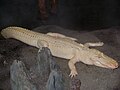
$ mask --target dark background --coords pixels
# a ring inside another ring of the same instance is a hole
[[[61,26],[67,28],[78,29],[79,31],[80,27],[82,30],[88,29],[86,30],[93,30],[98,29],[111,27],[120,25],[120,4],[118,0],[58,0],[58,5],[57,14],[55,15],[51,15],[49,12],[49,17],[48,20],[44,21],[41,20],[38,6],[38,1],[36,0],[0,0],[0,29],[4,28],[8,26],[20,26],[28,28],[34,28],[43,25],[51,25],[49,24]],[[49,2],[49,0],[45,0],[48,2]],[[48,3],[47,6],[49,6]],[[48,10],[49,11],[49,7]]]

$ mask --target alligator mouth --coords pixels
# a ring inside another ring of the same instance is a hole
[[[118,68],[118,63],[117,62],[111,63],[105,63],[97,61],[96,63],[95,61],[95,65],[100,67],[113,69]]]
[[[116,61],[114,64],[112,63],[107,66],[112,69],[118,68],[118,63]]]

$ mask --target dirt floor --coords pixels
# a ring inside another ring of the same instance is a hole
[[[103,52],[109,56],[115,59],[120,63],[120,28],[118,27],[100,30],[90,31],[74,30],[70,30],[55,26],[42,26],[32,30],[45,33],[50,32],[56,32],[69,36],[73,37],[78,39],[78,42],[82,43],[91,42],[97,42],[99,41],[104,42],[104,46],[102,47],[94,47],[97,49]],[[9,72],[11,63],[12,65],[13,60],[20,60],[24,62],[28,68],[35,62],[35,60],[37,53],[38,49],[34,47],[27,45],[19,41],[12,39],[4,39],[1,35],[0,37],[0,90],[11,90],[10,87],[10,76]],[[77,70],[79,74],[78,77],[80,78],[81,82],[81,90],[120,90],[120,68],[113,70],[102,68],[94,66],[89,66],[80,62],[76,64]],[[70,79],[68,75],[69,75],[70,71],[68,67],[68,61],[64,59],[54,57],[57,63],[60,67],[62,72],[65,79],[65,90],[70,90],[69,85],[70,84],[69,81]]]

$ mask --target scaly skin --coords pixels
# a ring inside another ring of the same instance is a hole
[[[34,46],[38,48],[44,47],[48,47],[50,50],[53,56],[59,57],[67,59],[70,59],[68,63],[69,67],[71,71],[70,76],[73,77],[77,75],[78,74],[76,69],[75,67],[75,63],[80,61],[86,64],[91,65],[95,65],[101,67],[107,68],[114,69],[118,67],[118,63],[113,59],[109,57],[101,52],[95,49],[90,49],[89,46],[101,46],[104,44],[102,43],[87,43],[83,45],[84,44],[80,44],[74,41],[77,39],[70,37],[68,37],[64,35],[56,33],[52,33],[44,34],[35,32],[19,27],[9,27],[2,30],[1,33],[5,38],[13,38],[21,41],[29,45]]]

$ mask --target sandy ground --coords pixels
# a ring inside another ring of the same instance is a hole
[[[118,27],[100,30],[90,31],[74,30],[70,30],[55,26],[42,26],[32,30],[45,33],[50,32],[56,32],[69,36],[73,37],[78,39],[78,42],[82,43],[91,42],[95,42],[100,41],[104,42],[104,46],[102,47],[94,47],[97,49],[103,52],[109,56],[115,59],[120,63],[120,28]],[[11,63],[12,65],[13,60],[20,60],[24,62],[28,68],[35,63],[35,59],[37,54],[38,49],[34,47],[30,46],[27,45],[23,43],[13,39],[7,39],[7,40],[2,37],[0,37],[0,90],[11,90],[10,87],[10,79],[9,70]],[[79,74],[78,77],[80,78],[81,82],[81,90],[120,90],[120,68],[114,70],[106,69],[94,66],[89,66],[80,62],[76,64],[77,70]],[[62,72],[65,79],[65,90],[69,90],[70,83],[69,81],[70,79],[68,75],[69,75],[70,71],[67,64],[68,62],[67,60],[59,58],[54,57],[57,63],[60,67]]]

